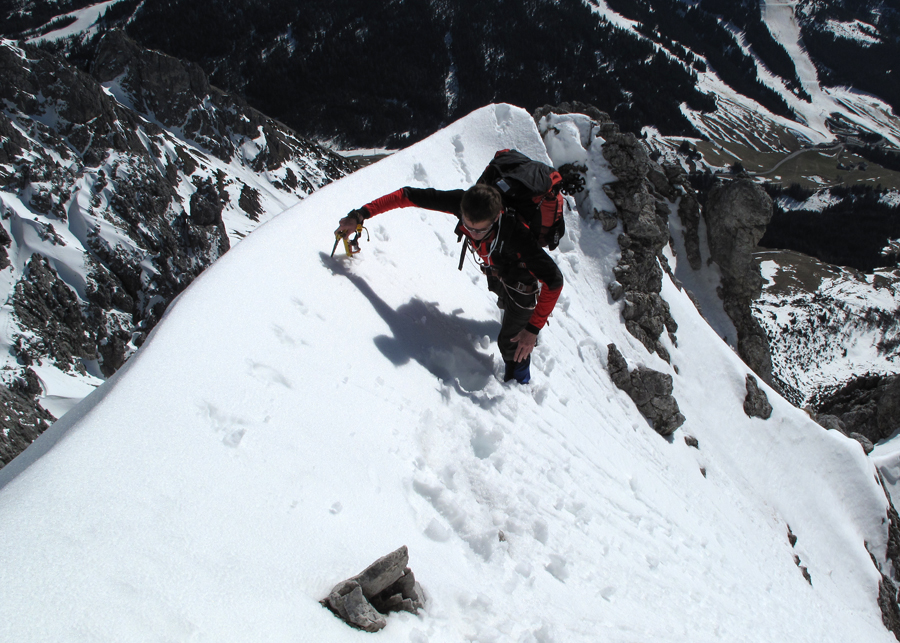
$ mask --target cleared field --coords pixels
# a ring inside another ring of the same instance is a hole
[[[730,141],[698,141],[695,146],[706,162],[715,167],[730,168],[738,161],[749,174],[786,186],[796,183],[806,188],[816,188],[863,183],[884,188],[900,189],[900,172],[885,168],[854,153],[841,149],[830,148],[826,149],[812,148],[790,152],[764,152]],[[851,166],[855,169],[838,169],[839,165]],[[865,164],[865,169],[858,169],[861,164]]]

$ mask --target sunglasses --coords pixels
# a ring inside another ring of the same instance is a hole
[[[495,226],[498,219],[494,219],[487,227],[479,228],[474,228],[469,226],[462,222],[462,218],[460,221],[462,226],[475,238],[482,238],[488,234]]]

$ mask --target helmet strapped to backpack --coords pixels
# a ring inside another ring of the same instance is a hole
[[[529,228],[540,244],[552,250],[556,248],[565,231],[563,212],[564,198],[561,193],[563,182],[562,175],[552,167],[534,160],[515,150],[502,150],[497,152],[477,182],[493,186],[500,191],[506,209],[515,213],[518,219]]]

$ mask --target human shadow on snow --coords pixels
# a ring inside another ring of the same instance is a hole
[[[493,375],[493,358],[475,349],[473,342],[485,336],[494,337],[500,330],[499,322],[466,319],[455,314],[447,314],[439,310],[437,305],[414,297],[396,309],[391,308],[369,285],[363,278],[351,272],[343,259],[336,259],[320,252],[323,265],[335,275],[347,278],[369,301],[391,330],[393,337],[382,335],[375,337],[373,341],[382,354],[396,366],[401,366],[414,359],[445,384],[452,386],[461,394],[469,397],[486,386]]]

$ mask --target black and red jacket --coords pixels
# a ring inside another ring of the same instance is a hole
[[[469,237],[469,242],[483,263],[487,265],[491,274],[510,286],[533,283],[536,278],[543,284],[534,310],[526,329],[535,334],[544,326],[558,299],[563,286],[563,276],[555,262],[538,243],[528,228],[513,215],[503,213],[499,232],[493,232],[484,239],[476,241]],[[461,219],[461,202],[465,190],[444,191],[428,188],[405,187],[366,204],[362,209],[371,217],[390,210],[407,207],[416,207],[450,213]],[[467,236],[460,219],[456,232]],[[497,234],[496,244],[492,243]],[[488,250],[493,244],[493,251]]]

